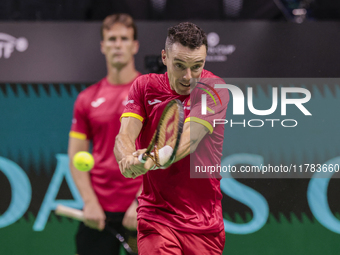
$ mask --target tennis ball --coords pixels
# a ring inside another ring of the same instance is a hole
[[[88,152],[84,151],[80,151],[74,155],[73,160],[73,164],[77,170],[78,169],[80,171],[90,171],[93,167],[95,162],[93,156]]]

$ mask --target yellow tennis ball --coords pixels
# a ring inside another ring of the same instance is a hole
[[[77,170],[78,169],[80,171],[90,171],[93,167],[95,162],[93,157],[89,152],[83,151],[79,151],[81,152],[76,153],[73,158],[73,164]]]

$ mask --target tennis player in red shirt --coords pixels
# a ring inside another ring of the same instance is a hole
[[[138,217],[138,248],[141,255],[152,254],[183,254],[187,255],[196,254],[222,254],[225,241],[225,234],[223,222],[221,202],[222,196],[220,189],[220,178],[210,178],[208,172],[191,179],[190,160],[196,164],[209,165],[220,164],[223,141],[224,125],[213,126],[213,119],[225,119],[229,95],[227,90],[218,90],[223,102],[217,105],[208,100],[207,105],[215,108],[210,115],[201,115],[201,95],[204,90],[194,89],[190,86],[192,79],[223,81],[212,73],[203,69],[207,53],[207,42],[206,33],[193,23],[185,22],[169,28],[165,48],[162,52],[163,63],[167,66],[167,72],[163,74],[154,74],[144,75],[136,79],[130,90],[128,102],[121,119],[121,128],[116,140],[114,151],[122,173],[126,177],[133,177],[143,174],[143,188],[142,193],[139,197]],[[142,165],[136,157],[144,150],[135,150],[147,148],[165,105],[172,99],[178,99],[183,102],[186,118],[178,152],[176,156],[176,162],[166,169],[150,170],[150,160]]]
[[[74,111],[69,140],[68,154],[71,160],[78,151],[88,151],[92,142],[92,152],[95,162],[94,168],[89,172],[81,172],[76,169],[71,162],[70,166],[73,178],[84,202],[83,208],[85,220],[80,224],[76,238],[77,255],[107,255],[120,254],[120,242],[110,233],[104,229],[105,221],[123,235],[125,230],[122,226],[136,231],[137,225],[137,216],[136,209],[138,205],[136,199],[142,183],[142,178],[128,179],[121,175],[117,161],[112,153],[115,141],[114,137],[118,134],[120,125],[120,117],[124,110],[127,101],[129,90],[133,82],[140,74],[135,68],[134,55],[138,52],[137,29],[131,16],[124,14],[115,14],[107,17],[103,22],[101,30],[102,34],[101,51],[105,55],[107,67],[107,76],[95,84],[90,86],[79,94],[74,105]]]

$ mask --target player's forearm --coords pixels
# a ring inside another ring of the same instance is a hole
[[[130,155],[134,152],[136,151],[135,145],[132,141],[129,135],[125,134],[119,134],[116,136],[114,150],[114,154],[116,158],[117,162],[118,162],[128,155]]]
[[[182,159],[191,153],[196,149],[196,147],[194,148],[196,141],[190,139],[190,132],[189,134],[183,133],[182,135],[178,149],[176,153],[175,162],[176,162]]]
[[[122,159],[136,151],[135,142],[142,128],[142,122],[138,119],[131,117],[124,117],[121,121],[121,127],[119,133],[116,137],[115,139],[114,154],[116,158],[117,162],[120,162]]]
[[[71,164],[70,165],[71,173],[74,181],[81,195],[84,202],[85,203],[98,202],[98,200],[91,183],[90,176],[89,172],[82,172],[78,170]]]
[[[194,152],[205,135],[207,134],[208,130],[206,127],[198,123],[194,122],[188,122],[184,124],[183,131],[178,149],[176,153],[175,162],[176,162],[182,159],[188,155]]]

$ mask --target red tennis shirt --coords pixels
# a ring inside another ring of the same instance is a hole
[[[136,194],[142,183],[142,178],[130,179],[123,176],[120,171],[113,152],[115,140],[120,128],[120,118],[127,102],[128,93],[132,83],[118,85],[110,84],[106,78],[89,87],[80,93],[77,98],[74,107],[74,112],[71,129],[70,136],[82,139],[92,140],[93,144],[92,152],[95,162],[94,168],[90,171],[91,183],[101,205],[105,211],[112,212],[125,212],[135,198]]]
[[[201,141],[195,152],[173,164],[168,169],[149,171],[143,176],[143,191],[139,198],[138,219],[142,218],[158,222],[169,226],[177,230],[195,233],[210,233],[219,232],[224,229],[221,203],[222,195],[220,189],[220,178],[212,178],[210,174],[204,173],[200,176],[191,175],[190,170],[195,170],[195,164],[204,165],[220,164],[222,152],[224,125],[213,126],[213,119],[224,119],[229,99],[228,89],[216,89],[222,99],[223,103],[215,103],[211,96],[207,97],[208,114],[201,115],[201,97],[206,91],[196,88],[188,95],[178,95],[170,86],[168,77],[166,72],[165,74],[150,74],[141,76],[136,79],[129,93],[128,103],[121,117],[134,117],[143,122],[143,127],[136,142],[138,149],[147,148],[157,125],[163,109],[168,102],[173,99],[179,99],[184,105],[186,121],[192,121],[197,122],[207,127],[209,132]],[[203,70],[200,79],[217,79],[223,81],[209,71]]]

